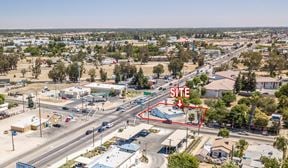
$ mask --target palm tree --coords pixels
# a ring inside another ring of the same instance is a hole
[[[261,96],[260,92],[255,92],[253,93],[252,94],[252,95],[250,99],[251,103],[251,109],[249,119],[249,131],[251,128],[252,122],[254,117],[257,105],[258,102]]]
[[[287,148],[288,143],[288,139],[284,138],[286,137],[280,136],[279,136],[273,144],[273,146],[279,150],[281,150],[283,152],[283,156],[282,159],[285,160]]]

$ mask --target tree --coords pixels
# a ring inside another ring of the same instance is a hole
[[[188,117],[188,120],[191,122],[195,120],[195,114],[194,113],[190,113]]]
[[[275,95],[278,99],[279,97],[284,96],[288,96],[288,84],[284,84],[286,85],[281,86],[279,90],[279,91],[276,92]]]
[[[3,104],[4,104],[5,100],[5,96],[2,94],[0,94],[0,105]]]
[[[237,168],[239,167],[232,162],[227,162],[229,163],[225,163],[225,164],[220,167],[222,168]]]
[[[58,82],[58,81],[62,83],[64,79],[65,81],[66,77],[66,73],[67,71],[64,63],[62,62],[60,62],[56,64],[52,69],[52,70],[49,71],[48,76],[49,78],[53,80],[53,82]]]
[[[236,100],[236,96],[233,92],[229,91],[228,92],[224,92],[222,95],[222,98],[221,99],[223,100],[227,107],[230,106],[231,103]]]
[[[275,143],[274,141],[273,146],[279,150],[281,150],[283,153],[282,159],[285,160],[286,156],[288,141],[284,136],[279,136],[278,138],[277,136]]]
[[[244,154],[244,152],[247,148],[249,144],[247,143],[249,142],[245,141],[245,139],[240,139],[236,144],[236,148],[238,149],[239,153],[239,157],[242,158]]]
[[[201,79],[199,80],[201,80],[203,85],[207,84],[207,83],[209,79],[206,73],[202,73],[199,78]]]
[[[41,73],[41,68],[42,60],[39,58],[37,58],[33,66],[32,67],[32,74],[35,78],[36,80]]]
[[[267,126],[269,121],[269,117],[264,113],[262,112],[258,109],[256,109],[255,113],[255,117],[253,121],[255,127],[262,128]]]
[[[198,168],[199,166],[199,162],[197,158],[187,153],[175,153],[177,154],[170,155],[168,158],[168,168]]]
[[[149,88],[148,84],[148,80],[144,75],[143,70],[141,67],[138,72],[134,77],[131,84],[133,85],[137,85],[135,86],[139,89],[142,89]]]
[[[52,67],[51,66],[53,62],[51,59],[47,59],[49,60],[46,60],[46,62],[48,66],[48,67]]]
[[[156,74],[158,79],[159,79],[160,75],[160,74],[164,73],[164,66],[161,64],[159,64],[153,67],[153,73]]]
[[[139,52],[141,64],[146,63],[149,61],[149,56],[147,47],[141,47],[140,50],[140,54]]]
[[[280,168],[288,168],[288,159],[284,159],[286,160],[282,161],[282,167]]]
[[[218,136],[220,136],[224,138],[228,138],[230,133],[228,129],[224,128],[221,128],[218,133]]]
[[[280,168],[281,166],[280,160],[279,162],[276,158],[272,158],[263,156],[262,155],[261,160],[264,164],[264,168]]]
[[[200,95],[199,90],[195,89],[194,90],[190,90],[189,99],[189,101],[191,104],[198,105],[202,104],[202,102],[200,98]]]
[[[235,127],[240,127],[240,128],[244,126],[248,123],[248,116],[249,108],[244,104],[240,104],[240,105],[238,104],[231,108],[231,110],[229,114],[230,121],[232,122],[232,127],[237,126]]]
[[[271,52],[269,58],[268,56],[267,64],[266,68],[269,73],[271,77],[275,77],[276,75],[276,71],[275,73],[276,69],[280,74],[281,71],[285,66],[286,61],[284,57],[280,55],[279,55],[275,52]]]
[[[22,70],[21,68],[21,73],[23,78],[24,78],[26,73],[27,73],[27,71],[24,67]]]
[[[246,67],[247,65],[248,71],[257,70],[260,68],[262,59],[262,55],[258,52],[252,52],[248,51],[250,52],[245,52],[240,55],[243,57],[243,60],[242,62]]]
[[[202,79],[201,81],[200,77],[197,76],[192,79],[192,80],[195,86],[199,86],[202,82]]]
[[[222,125],[227,122],[226,120],[229,113],[228,109],[226,107],[224,102],[220,99],[219,100],[210,102],[208,103],[210,108],[209,109],[207,112],[206,117],[207,118],[205,118],[207,122],[217,122],[217,123]]]
[[[242,87],[241,75],[240,73],[236,79],[234,86],[234,91],[235,93],[239,93],[241,91]]]
[[[99,72],[100,73],[100,77],[101,81],[105,82],[107,79],[107,72],[106,72],[101,68]]]
[[[200,56],[198,59],[198,67],[200,67],[204,65],[205,56],[204,58],[204,56]]]
[[[251,100],[248,98],[244,97],[240,99],[239,99],[237,103],[240,104],[244,104],[249,107],[251,104]]]
[[[95,68],[90,69],[88,72],[89,77],[90,75],[90,82],[94,82],[95,80],[96,75],[96,71]]]
[[[172,71],[172,75],[176,78],[177,75],[181,75],[180,74],[182,70],[184,65],[183,61],[178,58],[173,58],[172,60],[171,58],[169,65],[168,63],[168,68],[171,73]]]
[[[77,82],[80,77],[80,67],[78,63],[76,62],[71,63],[73,64],[69,64],[66,70],[67,75],[69,76],[69,80],[73,82]]]
[[[260,92],[253,92],[251,98],[250,96],[251,107],[249,119],[249,129],[251,128],[253,120],[257,106],[257,104],[261,96]]]

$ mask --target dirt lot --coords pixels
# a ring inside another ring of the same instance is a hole
[[[17,70],[10,71],[7,75],[0,76],[0,79],[6,78],[10,78],[13,81],[17,81],[25,79],[33,81],[50,81],[52,80],[48,78],[48,75],[49,71],[53,68],[46,66],[48,65],[42,65],[41,69],[41,73],[38,79],[34,79],[32,75],[32,71],[31,70],[33,65],[30,60],[34,60],[36,58],[32,58],[26,57],[28,58],[19,61]],[[169,74],[168,67],[168,62],[149,62],[149,63],[141,65],[140,63],[134,63],[134,65],[138,68],[142,67],[143,70],[146,75],[152,75],[153,73],[153,66],[154,66],[160,63],[164,65],[164,71],[165,69],[164,75]],[[100,67],[102,68],[108,73],[108,78],[112,76],[113,74],[114,65],[104,65]],[[95,68],[95,66],[94,65],[89,63],[85,63],[85,67],[86,71],[83,76],[82,79],[84,79],[89,78],[88,71],[93,68]],[[188,72],[193,71],[196,67],[197,66],[191,63],[186,63],[184,66],[183,70],[184,72]],[[25,75],[25,77],[22,76],[21,71],[21,70],[25,68],[28,72]],[[96,78],[100,76],[99,73],[100,68],[96,71]]]

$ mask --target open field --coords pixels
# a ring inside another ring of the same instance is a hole
[[[48,74],[52,67],[48,67],[46,64],[42,65],[41,69],[41,73],[38,78],[39,79],[34,79],[32,75],[32,71],[31,70],[33,64],[28,60],[32,60],[36,58],[32,58],[26,57],[28,58],[19,61],[18,64],[17,70],[13,70],[7,73],[9,74],[0,76],[0,79],[6,78],[10,78],[12,82],[13,81],[17,81],[27,79],[27,80],[36,81],[50,81],[52,80],[48,78]],[[149,62],[145,64],[141,65],[141,64],[137,62],[133,64],[138,68],[142,68],[146,76],[147,75],[153,75],[153,66],[154,66],[160,63],[164,65],[164,69],[165,71],[163,75],[169,74],[168,67],[169,62]],[[100,68],[102,68],[107,72],[108,76],[109,79],[113,74],[114,65],[103,65],[96,69],[96,78],[99,78],[99,72]],[[93,68],[96,68],[93,64],[89,63],[85,63],[85,68],[86,72],[83,75],[82,80],[84,80],[87,78],[89,78],[88,71]],[[192,63],[186,63],[184,66],[183,71],[185,72],[189,72],[193,71],[196,67],[197,66]],[[25,75],[25,77],[22,76],[21,71],[21,70],[25,68],[28,72]]]

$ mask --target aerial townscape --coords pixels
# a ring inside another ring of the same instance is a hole
[[[220,1],[219,15],[210,13],[215,10],[211,0],[207,7],[207,13],[198,13],[199,18],[183,19],[195,14],[197,5],[202,8],[205,3],[200,2],[180,4],[180,1],[171,0],[155,2],[151,0],[137,2],[130,0],[123,0],[122,4],[115,0],[105,2],[93,1],[61,1],[51,0],[41,4],[36,0],[26,1],[13,0],[2,3],[0,18],[0,168],[234,168],[288,168],[288,26],[287,2],[279,0],[266,2],[267,0],[251,2],[251,9],[240,10],[234,5],[235,11],[225,9],[233,6],[232,2]],[[271,17],[266,17],[271,5],[274,11],[275,23]],[[264,5],[255,12],[250,10],[261,4]],[[99,7],[99,12],[93,12],[93,5]],[[251,1],[242,0],[238,7]],[[102,11],[109,10],[116,10],[109,14]],[[144,8],[135,9],[138,3]],[[58,3],[61,8],[50,6]],[[173,12],[171,8],[182,8]],[[148,9],[149,3],[153,5]]]

